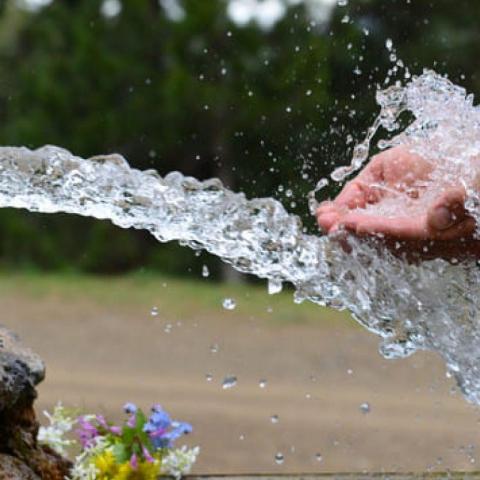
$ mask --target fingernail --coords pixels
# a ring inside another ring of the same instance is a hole
[[[442,206],[435,209],[434,214],[432,217],[432,223],[431,221],[433,227],[439,230],[444,230],[452,226],[455,222],[454,216],[451,211],[447,208]]]

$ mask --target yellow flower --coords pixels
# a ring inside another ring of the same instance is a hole
[[[138,473],[138,480],[156,480],[158,477],[160,472],[159,463],[156,461],[152,463],[144,461],[139,464]]]
[[[126,463],[121,464],[118,468],[117,474],[113,477],[113,480],[130,480],[133,470],[130,464],[130,462],[126,462]]]
[[[120,465],[117,464],[114,456],[111,451],[106,451],[96,456],[93,460],[93,462],[98,471],[97,480],[157,480],[160,473],[160,465],[159,456],[155,455],[155,462],[151,463],[146,461],[140,461],[136,470],[132,467],[130,462],[126,462]]]
[[[98,471],[98,480],[111,480],[116,473],[118,469],[113,453],[110,451],[106,451],[94,457],[94,464]]]

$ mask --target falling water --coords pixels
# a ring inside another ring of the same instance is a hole
[[[121,156],[113,155],[83,159],[57,147],[47,146],[34,151],[24,148],[8,147],[0,148],[0,207],[12,207],[47,213],[63,212],[109,220],[123,228],[145,229],[161,242],[175,240],[194,249],[203,249],[217,256],[238,270],[271,280],[277,291],[284,281],[294,285],[296,301],[310,300],[318,304],[348,309],[363,326],[382,337],[381,353],[390,358],[404,357],[419,349],[431,349],[441,354],[469,400],[480,404],[480,330],[478,321],[480,306],[480,275],[475,261],[452,264],[440,259],[414,264],[407,263],[371,242],[350,239],[350,249],[344,249],[336,238],[306,235],[299,218],[288,213],[278,201],[270,198],[248,200],[244,194],[231,192],[216,179],[201,182],[174,171],[163,178],[154,171],[141,171],[131,168]],[[404,87],[396,86],[377,94],[381,112],[365,141],[356,147],[352,165],[333,172],[332,179],[341,180],[361,167],[369,156],[369,145],[379,127],[394,132],[400,113],[409,109],[415,119],[408,128],[395,137],[382,143],[381,147],[406,143],[430,159],[442,159],[443,171],[467,172],[471,162],[480,152],[480,113],[464,90],[432,72],[427,72]],[[480,215],[472,184],[465,182],[469,195],[468,205],[476,219]]]

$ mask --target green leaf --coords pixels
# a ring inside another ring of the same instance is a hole
[[[136,423],[135,428],[137,432],[138,433],[139,433],[143,432],[143,428],[144,426],[147,422],[147,418],[142,410],[139,409],[136,413]]]
[[[117,463],[121,464],[127,462],[129,459],[131,455],[129,455],[129,449],[122,443],[117,443],[113,448],[113,454]]]
[[[125,427],[122,432],[121,440],[124,445],[130,445],[133,441],[136,435],[136,429],[129,427]]]

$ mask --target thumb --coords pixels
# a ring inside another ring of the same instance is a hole
[[[464,187],[456,187],[445,191],[434,203],[428,210],[427,215],[427,223],[430,228],[435,231],[444,231],[464,221],[468,216],[465,206],[466,193]]]

